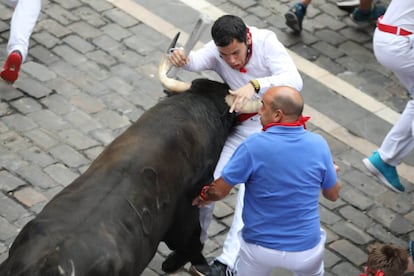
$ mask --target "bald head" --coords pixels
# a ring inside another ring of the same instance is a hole
[[[284,121],[295,121],[302,115],[303,109],[303,99],[301,94],[295,89],[291,87],[285,86],[275,86],[268,89],[263,97],[263,99],[268,101],[272,110],[275,111],[279,109],[283,111],[284,117]]]

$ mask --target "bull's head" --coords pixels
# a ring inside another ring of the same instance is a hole
[[[168,91],[176,93],[181,93],[187,91],[191,87],[191,83],[182,81],[168,77],[167,73],[170,67],[172,66],[168,58],[168,53],[162,55],[158,70],[158,76],[161,83],[164,88]],[[261,105],[261,100],[252,100],[247,102],[239,112],[240,113],[252,113],[257,112]],[[225,98],[226,103],[231,106],[235,99],[235,96],[229,94]],[[175,44],[177,37],[172,42],[172,44]],[[171,48],[175,46],[173,45]]]

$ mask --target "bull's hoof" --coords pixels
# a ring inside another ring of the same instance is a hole
[[[190,257],[182,255],[174,251],[168,255],[166,259],[162,264],[162,270],[167,273],[169,274],[173,273],[177,271],[181,268],[188,262],[190,261]]]

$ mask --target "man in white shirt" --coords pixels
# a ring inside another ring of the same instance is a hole
[[[261,97],[268,88],[274,86],[289,86],[299,91],[302,89],[303,81],[295,65],[284,47],[277,38],[274,32],[264,29],[259,29],[245,24],[241,18],[233,15],[224,15],[216,20],[211,29],[213,40],[197,51],[190,52],[188,56],[180,49],[174,50],[170,56],[170,62],[174,65],[190,71],[196,71],[211,70],[216,72],[231,89],[230,93],[236,96],[234,103],[230,108],[230,112],[237,111],[250,99]],[[223,252],[214,262],[206,273],[196,266],[191,268],[199,275],[219,275],[226,271],[229,276],[233,271],[240,247],[240,241],[238,235],[243,226],[241,214],[243,208],[244,186],[240,184],[233,222],[223,247]],[[251,134],[261,131],[260,116],[255,114],[240,114],[238,124],[228,138],[224,146],[214,173],[214,179],[219,177],[223,168],[230,158],[237,147]],[[200,209],[200,221],[202,232],[200,239],[203,244],[207,238],[207,230],[212,218],[214,203]],[[178,256],[173,253],[164,262],[171,272],[178,269],[188,261]]]

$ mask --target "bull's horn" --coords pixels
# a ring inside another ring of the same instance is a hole
[[[163,54],[161,58],[161,59],[158,70],[158,76],[161,83],[164,88],[169,91],[174,92],[180,93],[186,91],[191,87],[191,83],[187,82],[185,82],[170,78],[167,76],[167,72],[171,65],[169,61],[168,56],[167,54]]]
[[[241,109],[241,110],[237,111],[240,113],[253,113],[258,112],[258,111],[262,104],[260,99],[251,100],[247,101]],[[228,94],[225,98],[226,103],[230,106],[232,105],[236,97],[233,95]]]

